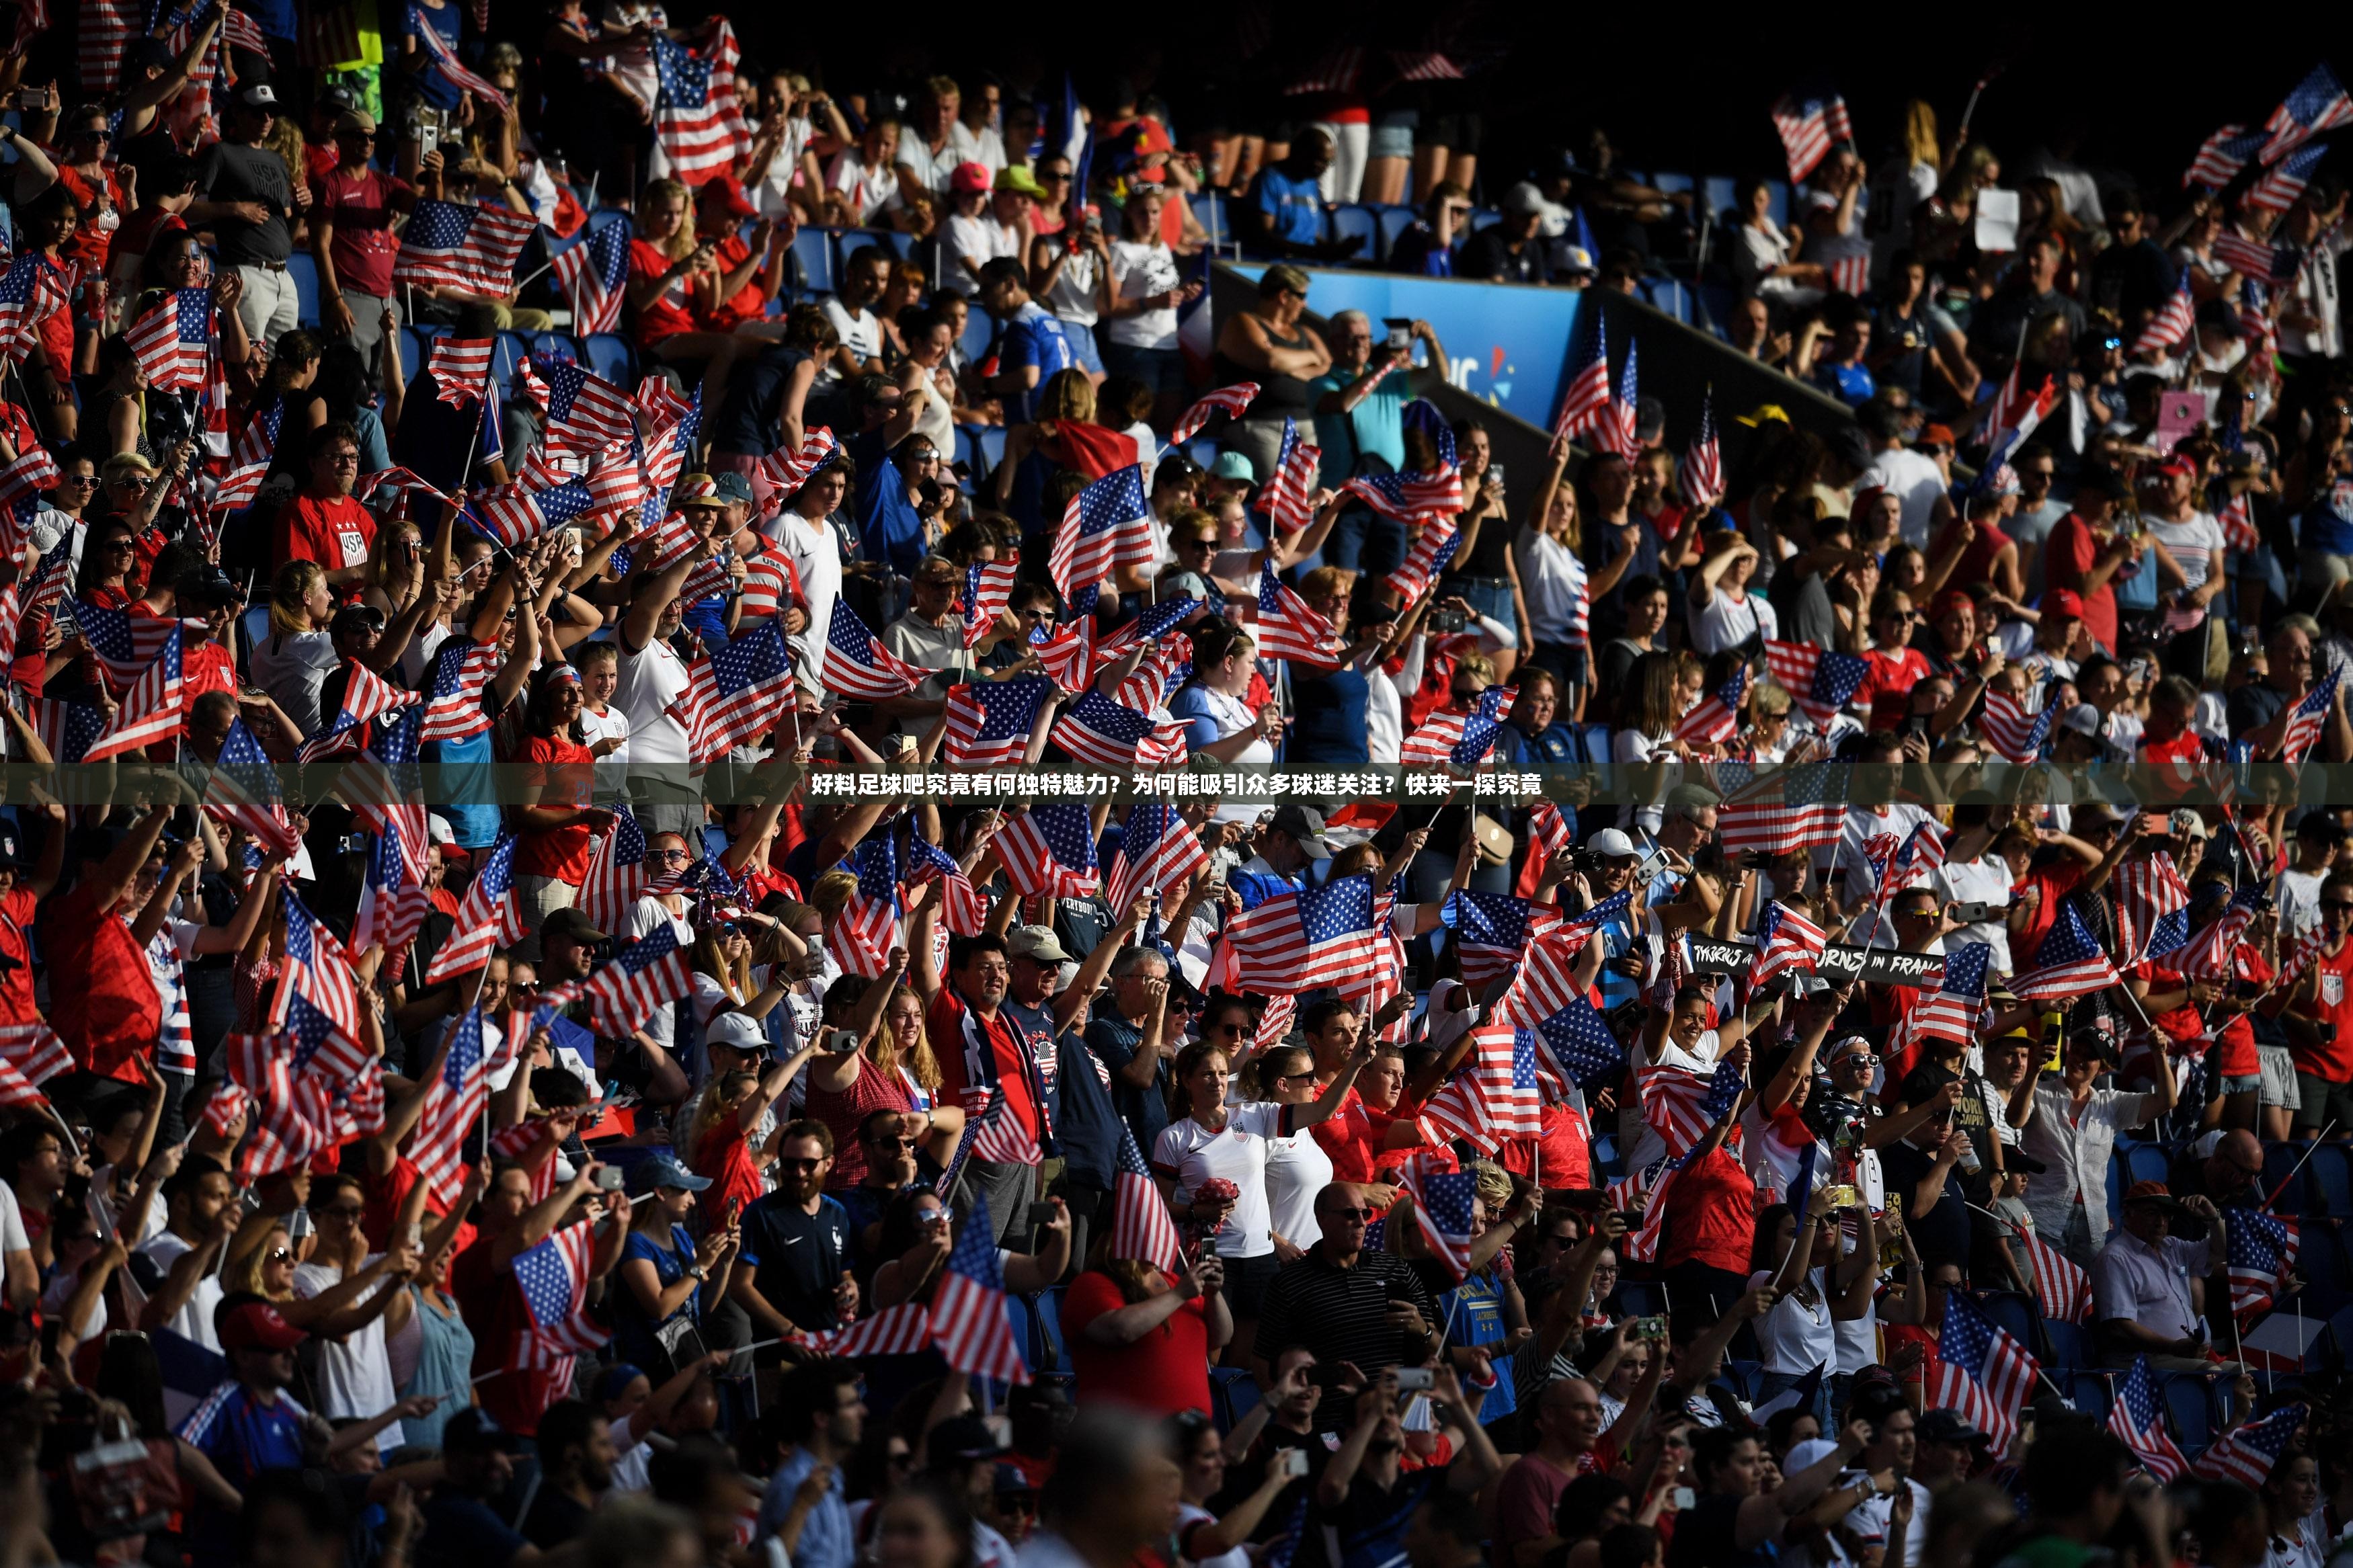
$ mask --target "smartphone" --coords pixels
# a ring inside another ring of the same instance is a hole
[[[1669,1336],[1668,1321],[1663,1315],[1649,1315],[1636,1318],[1633,1322],[1631,1338],[1641,1342],[1665,1342]]]
[[[826,1032],[823,1047],[827,1051],[833,1054],[852,1054],[858,1050],[860,1042],[857,1032],[849,1029],[834,1029]]]
[[[1486,475],[1486,482],[1500,489],[1504,486],[1505,480],[1504,466],[1501,461],[1490,461]]]
[[[1950,920],[1963,924],[1985,921],[1994,913],[1993,906],[1984,901],[1955,902],[1947,907],[1947,915]]]
[[[16,96],[15,107],[23,111],[42,111],[46,107],[46,92],[40,89],[27,89],[20,90]]]
[[[436,152],[439,142],[439,125],[429,116],[420,121],[417,132],[417,148],[420,159]]]
[[[1402,354],[1409,350],[1412,337],[1412,321],[1407,319],[1388,318],[1383,321],[1387,330],[1386,347],[1391,354]]]
[[[1285,1478],[1293,1479],[1303,1478],[1309,1471],[1309,1455],[1303,1447],[1293,1447],[1285,1450],[1282,1458],[1278,1473]]]
[[[1430,1368],[1401,1367],[1395,1373],[1398,1389],[1404,1393],[1427,1392],[1434,1388],[1434,1375]]]
[[[1848,1208],[1857,1206],[1861,1202],[1858,1190],[1855,1186],[1847,1184],[1833,1185],[1826,1190],[1826,1194],[1834,1207]]]
[[[1695,1493],[1693,1488],[1686,1486],[1679,1486],[1672,1489],[1672,1500],[1673,1508],[1679,1511],[1692,1510],[1695,1506]]]
[[[627,1173],[622,1167],[613,1164],[605,1164],[598,1169],[595,1183],[596,1189],[602,1192],[618,1192],[626,1185]]]

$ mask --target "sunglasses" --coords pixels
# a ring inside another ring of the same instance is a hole
[[[870,1147],[885,1149],[912,1147],[915,1141],[911,1138],[903,1136],[879,1136],[866,1140]]]

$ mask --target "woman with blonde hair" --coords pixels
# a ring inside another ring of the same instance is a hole
[[[1085,371],[1074,367],[1055,373],[1038,389],[1033,422],[1014,426],[1008,432],[1006,457],[997,468],[994,494],[997,502],[1030,529],[1060,522],[1060,510],[1048,507],[1043,494],[1052,474],[1065,469],[1092,481],[1140,460],[1135,439],[1099,423],[1100,407],[1094,384]],[[1145,585],[1139,568],[1123,574],[1122,591],[1132,591]]]
[[[671,178],[651,182],[638,210],[640,236],[630,242],[627,298],[635,319],[637,345],[640,352],[668,365],[702,363],[702,405],[714,411],[721,406],[740,342],[732,334],[698,330],[696,311],[707,314],[717,306],[720,274],[714,247],[696,241],[691,195],[684,184]]]
[[[922,1124],[902,1129],[919,1144],[942,1129],[962,1130],[962,1110],[937,1104],[942,1073],[926,1032],[924,1005],[918,993],[902,982],[912,946],[931,942],[938,908],[932,883],[913,890],[913,907],[904,928],[909,948],[892,948],[872,980],[845,979],[833,989],[857,984],[856,1007],[842,1026],[857,1037],[853,1050],[820,1050],[810,1067],[804,1111],[833,1131],[837,1158],[828,1184],[836,1188],[854,1187],[865,1179],[868,1164],[865,1145],[858,1134],[867,1117],[879,1110],[894,1110]]]
[[[252,679],[301,726],[305,736],[315,734],[320,727],[320,694],[326,678],[342,667],[328,628],[336,606],[322,567],[313,562],[297,559],[280,567],[274,579],[269,610],[269,633],[251,648],[249,668]]]

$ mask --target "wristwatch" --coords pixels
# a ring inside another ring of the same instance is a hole
[[[685,1271],[686,1275],[699,1280],[708,1280],[709,1275],[708,1268],[698,1261],[689,1266]]]

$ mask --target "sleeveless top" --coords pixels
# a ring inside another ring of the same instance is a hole
[[[823,1090],[811,1084],[805,1092],[805,1114],[824,1123],[833,1133],[836,1156],[827,1187],[834,1191],[861,1184],[868,1169],[867,1157],[857,1133],[865,1118],[878,1110],[909,1111],[915,1107],[896,1072],[883,1073],[870,1057],[864,1060],[855,1081],[844,1093]]]
[[[1213,355],[1213,371],[1218,385],[1254,380],[1261,388],[1249,411],[1249,417],[1254,420],[1291,417],[1304,423],[1312,410],[1309,384],[1303,379],[1270,371],[1250,371],[1221,352]],[[1283,336],[1270,327],[1265,330],[1269,341],[1281,348],[1296,349],[1308,345],[1307,329],[1301,325],[1292,336]]]

